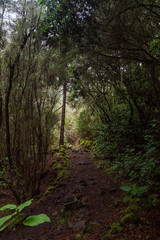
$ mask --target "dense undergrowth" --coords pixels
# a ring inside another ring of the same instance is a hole
[[[80,146],[82,146],[86,149],[92,152],[93,158],[103,158],[103,165],[110,170],[105,171],[114,172],[116,179],[123,179],[124,182],[128,182],[129,185],[132,186],[136,183],[136,187],[144,187],[146,191],[144,193],[149,191],[155,189],[155,193],[159,187],[160,171],[159,157],[160,155],[160,141],[159,137],[160,123],[159,119],[155,119],[148,121],[145,127],[141,124],[136,114],[130,123],[130,112],[125,105],[118,105],[112,113],[112,121],[109,123],[99,123],[97,128],[97,121],[92,126],[90,137],[88,136],[80,140]],[[84,130],[86,122],[87,121],[83,120],[83,114],[79,115],[80,120],[77,122],[81,124],[79,124],[78,129],[80,129],[82,125]]]

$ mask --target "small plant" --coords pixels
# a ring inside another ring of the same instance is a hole
[[[125,191],[128,192],[126,196],[124,198],[124,202],[130,201],[130,200],[141,197],[142,195],[148,191],[148,190],[147,186],[142,186],[140,187],[135,184],[134,184],[130,186],[121,186],[120,189]]]
[[[3,230],[11,225],[16,224],[20,224],[21,226],[22,237],[24,240],[23,225],[30,226],[36,226],[42,223],[47,222],[51,222],[50,218],[45,214],[33,215],[26,218],[25,219],[25,214],[23,213],[22,212],[23,209],[31,204],[33,199],[32,199],[28,201],[27,201],[22,204],[18,206],[14,204],[8,204],[0,208],[0,211],[10,210],[14,210],[14,213],[11,214],[7,216],[0,218],[0,231],[4,231]],[[11,220],[8,222],[6,221]]]

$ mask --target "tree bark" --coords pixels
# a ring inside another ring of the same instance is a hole
[[[66,99],[67,85],[66,80],[63,85],[63,101],[62,110],[61,121],[60,136],[59,146],[62,145],[64,145],[64,133],[65,119],[66,105]]]
[[[10,130],[9,113],[9,106],[10,96],[12,88],[13,79],[14,75],[14,65],[11,65],[10,63],[10,72],[9,83],[6,94],[5,101],[5,113],[6,129],[6,139],[7,153],[8,161],[9,159],[10,170],[12,170],[13,166],[13,164],[11,156],[11,152],[10,135]]]

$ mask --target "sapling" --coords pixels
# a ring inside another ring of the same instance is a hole
[[[29,216],[26,218],[25,219],[25,215],[22,211],[24,208],[30,205],[31,205],[33,199],[27,201],[22,204],[18,206],[14,204],[8,204],[0,208],[0,211],[10,210],[14,210],[15,211],[11,214],[7,216],[0,218],[0,231],[2,231],[6,228],[17,223],[17,220],[21,227],[22,239],[24,240],[23,225],[30,226],[36,226],[42,223],[47,222],[51,222],[50,218],[45,214],[42,214]]]

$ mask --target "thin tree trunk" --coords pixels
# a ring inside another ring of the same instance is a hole
[[[64,133],[65,119],[66,104],[66,99],[67,85],[66,80],[63,85],[63,103],[62,108],[61,123],[60,134],[60,138],[59,145],[64,145]]]
[[[10,130],[9,113],[9,106],[10,96],[12,88],[13,79],[14,73],[14,65],[11,65],[10,63],[10,73],[8,89],[7,89],[5,101],[5,113],[6,129],[6,139],[7,153],[8,161],[9,159],[10,170],[12,170],[13,166],[13,164],[11,156],[11,152],[10,135]]]

